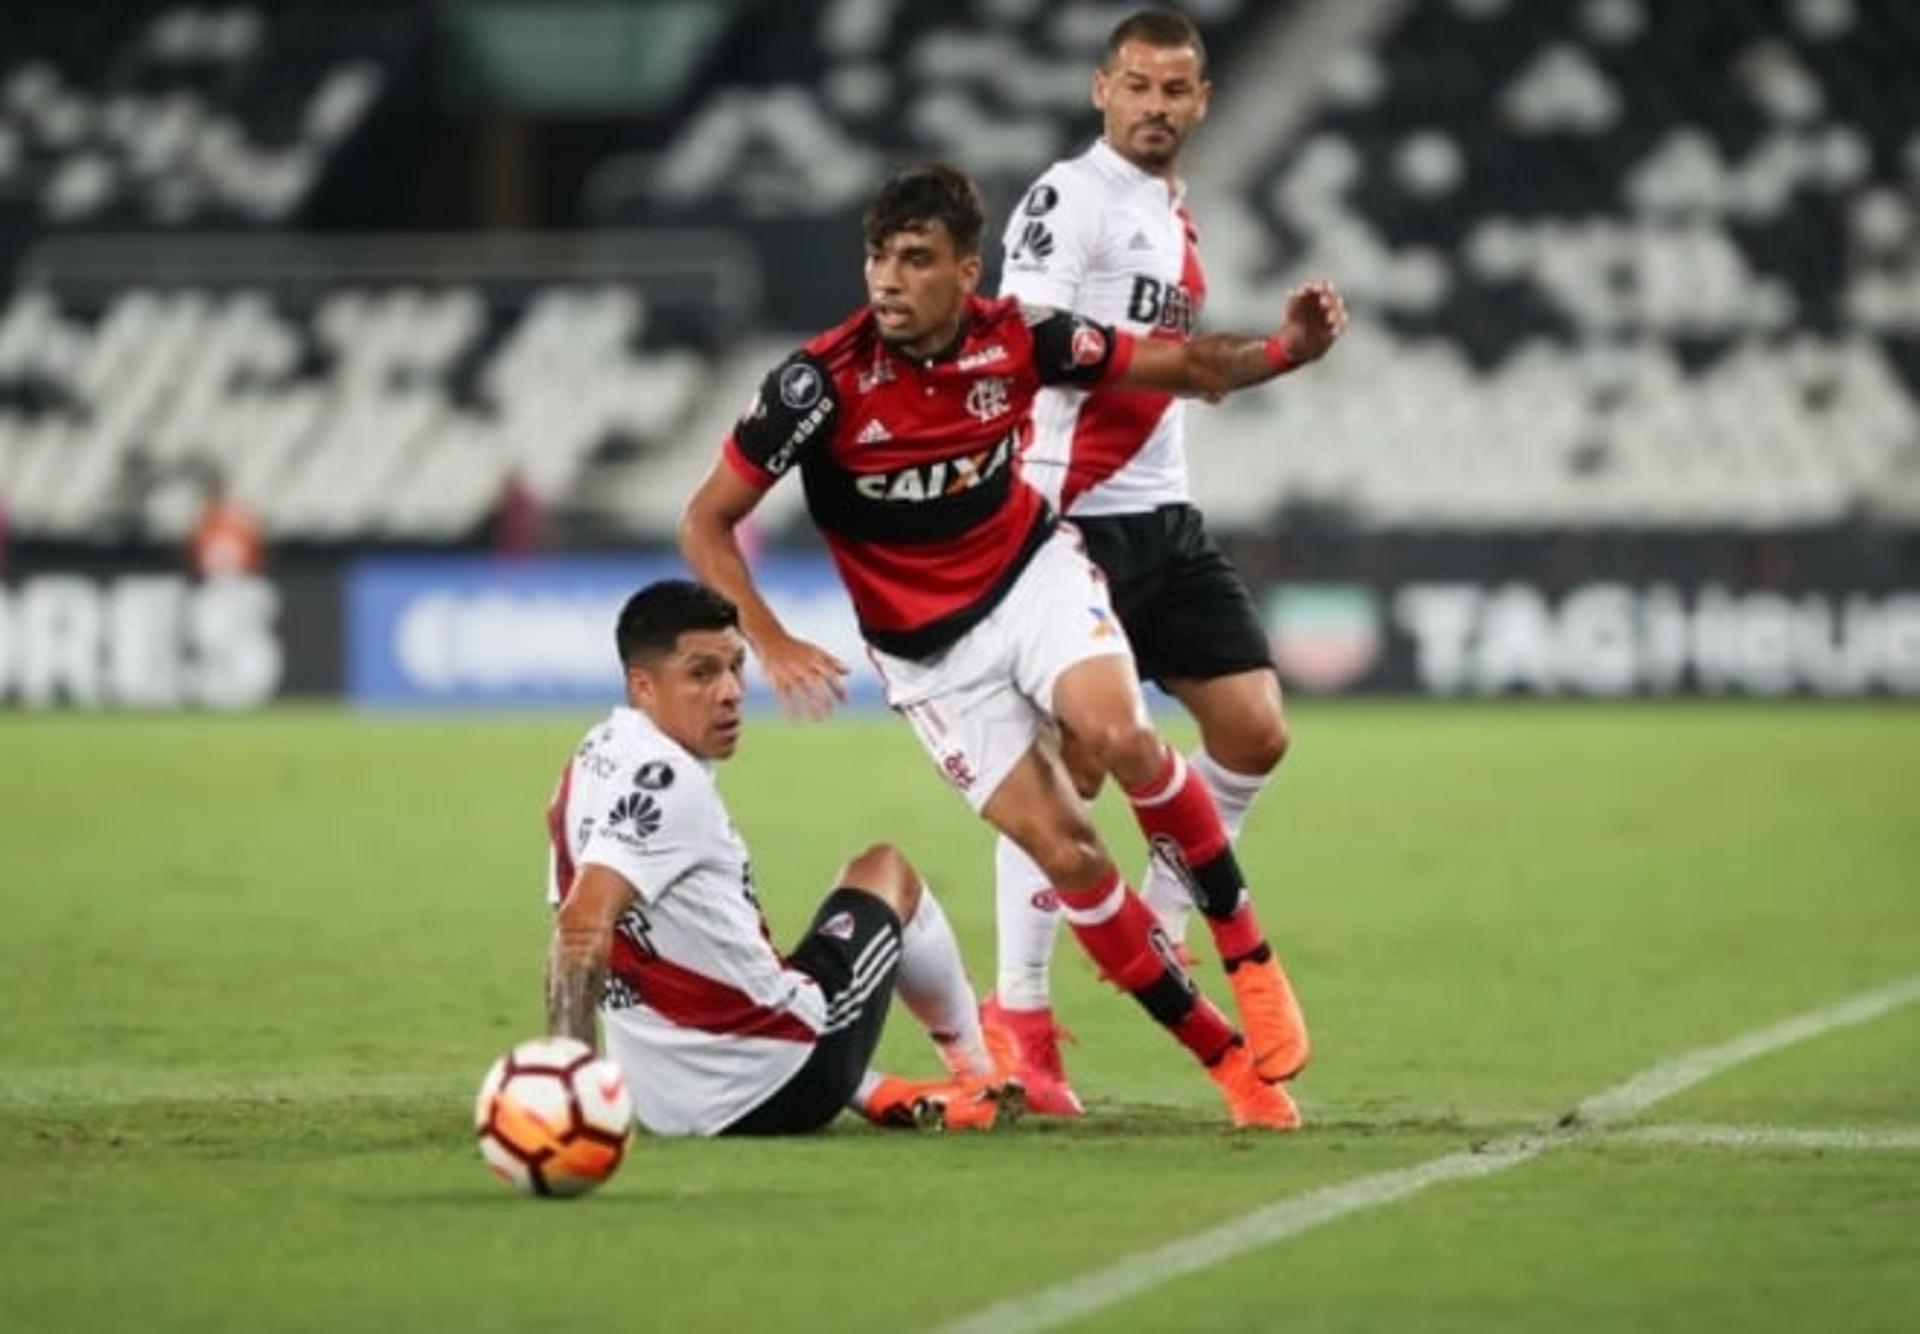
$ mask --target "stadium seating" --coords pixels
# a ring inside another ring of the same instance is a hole
[[[1710,0],[1679,7],[1638,0],[1431,0],[1369,4],[1381,22],[1342,41],[1315,40],[1314,22],[1334,5],[1204,6],[1219,74],[1213,119],[1197,141],[1192,179],[1212,278],[1208,325],[1265,327],[1291,284],[1311,274],[1335,277],[1355,308],[1354,334],[1333,360],[1281,388],[1192,413],[1195,495],[1225,528],[1271,530],[1284,512],[1372,528],[1813,528],[1854,520],[1920,523],[1920,82],[1920,17],[1898,0]],[[826,270],[831,229],[806,237],[810,219],[847,219],[886,168],[904,159],[951,155],[981,177],[996,208],[1087,130],[1086,67],[1120,7],[993,0],[932,10],[870,0],[794,5],[710,88],[662,157],[607,168],[594,199],[616,217],[729,216],[762,232],[775,270]],[[1283,136],[1258,112],[1297,81],[1305,116]],[[836,315],[848,296],[810,293],[804,309]],[[1275,49],[1293,56],[1285,69],[1255,66]]]
[[[0,226],[274,224],[294,218],[326,171],[329,160],[354,134],[386,91],[390,71],[420,31],[420,13],[399,3],[354,5],[350,23],[330,4],[137,4],[69,0],[59,5],[9,5],[0,52]]]
[[[1267,533],[1304,519],[1371,530],[1794,529],[1857,522],[1920,526],[1920,129],[1920,12],[1901,0],[1289,0],[1199,0],[1215,54],[1215,107],[1188,163],[1210,276],[1208,327],[1267,328],[1292,282],[1325,274],[1346,290],[1356,318],[1347,342],[1323,367],[1190,415],[1195,496],[1223,530]],[[296,280],[146,279],[124,264],[117,280],[69,288],[20,271],[0,306],[0,489],[18,537],[177,534],[208,468],[224,469],[278,538],[439,540],[470,533],[510,473],[564,511],[612,515],[624,530],[663,538],[733,415],[768,364],[859,299],[851,220],[883,172],[903,161],[948,156],[982,177],[996,217],[1035,172],[1094,133],[1086,74],[1122,3],[992,0],[936,6],[893,0],[793,0],[747,8],[653,152],[615,154],[579,180],[583,221],[604,226],[697,224],[749,238],[772,282],[756,320],[690,338],[647,288],[553,270],[500,283],[480,268],[345,268]],[[0,62],[0,243],[104,228],[290,230],[354,135],[366,134],[424,11],[396,0],[339,10],[319,3],[142,6],[82,0],[10,14]],[[770,531],[801,531],[799,488],[781,488],[761,513]]]
[[[1920,523],[1920,80],[1920,12],[1896,0],[1720,0],[1684,5],[1622,0],[1546,4],[1452,0],[1408,6],[1375,37],[1325,60],[1319,108],[1284,151],[1269,152],[1226,209],[1200,196],[1214,254],[1241,270],[1215,286],[1211,322],[1244,325],[1271,318],[1289,284],[1311,273],[1336,277],[1355,308],[1354,336],[1333,360],[1278,390],[1196,416],[1194,475],[1200,501],[1229,525],[1266,526],[1283,506],[1374,527],[1527,529],[1553,527],[1796,528],[1867,519]]]
[[[988,0],[952,5],[910,5],[901,0],[797,0],[760,9],[736,36],[729,67],[705,92],[663,155],[610,160],[590,193],[602,218],[624,220],[660,212],[785,219],[856,211],[891,167],[938,157],[966,165],[995,201],[1010,198],[1034,172],[1096,132],[1088,99],[1092,62],[1111,27],[1131,6],[1109,3]],[[1244,0],[1200,0],[1185,7],[1223,42],[1254,19]]]
[[[442,541],[472,535],[513,473],[550,504],[576,492],[590,458],[621,448],[631,455],[659,446],[700,390],[704,360],[688,346],[649,345],[647,310],[632,284],[410,285],[341,283],[302,296],[298,289],[118,288],[92,308],[31,288],[0,309],[0,483],[16,533],[44,538],[128,535],[174,539],[189,528],[209,474],[220,473],[276,539]]]

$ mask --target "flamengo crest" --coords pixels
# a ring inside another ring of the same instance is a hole
[[[1010,402],[1010,381],[1002,377],[983,377],[973,382],[964,405],[969,414],[983,422],[990,421],[1006,412]]]

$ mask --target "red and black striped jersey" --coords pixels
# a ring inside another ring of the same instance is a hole
[[[1030,440],[1032,400],[1043,385],[1092,385],[1121,376],[1132,356],[1133,336],[1073,314],[976,297],[970,298],[955,345],[931,358],[910,358],[884,342],[867,307],[815,338],[771,371],[723,447],[730,465],[756,487],[768,487],[798,464],[810,514],[825,539],[868,642],[890,654],[927,657],[955,641],[993,610],[1056,522],[1047,502],[1020,475],[1020,458]]]

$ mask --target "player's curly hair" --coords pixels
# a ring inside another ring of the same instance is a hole
[[[944,224],[961,256],[978,254],[984,227],[985,210],[979,190],[970,177],[953,166],[937,163],[908,168],[891,176],[875,196],[863,215],[863,231],[868,248],[877,249],[901,230],[922,227],[935,221]]]
[[[739,614],[735,605],[723,595],[704,585],[685,579],[670,579],[653,582],[632,595],[623,607],[617,622],[616,643],[622,665],[628,667],[673,650],[681,633],[691,630],[719,630],[739,626]]]
[[[1102,62],[1102,67],[1110,70],[1122,46],[1129,41],[1138,41],[1155,48],[1192,47],[1204,77],[1207,65],[1207,50],[1198,28],[1188,16],[1171,7],[1151,7],[1134,11],[1119,22],[1108,37]]]

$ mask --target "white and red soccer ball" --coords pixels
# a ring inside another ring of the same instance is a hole
[[[591,1190],[609,1178],[623,1159],[633,1120],[633,1105],[618,1067],[580,1041],[566,1037],[543,1037],[520,1043],[496,1061],[484,1077],[475,1105],[475,1123],[480,1153],[493,1173],[518,1189],[540,1196],[573,1196]]]

